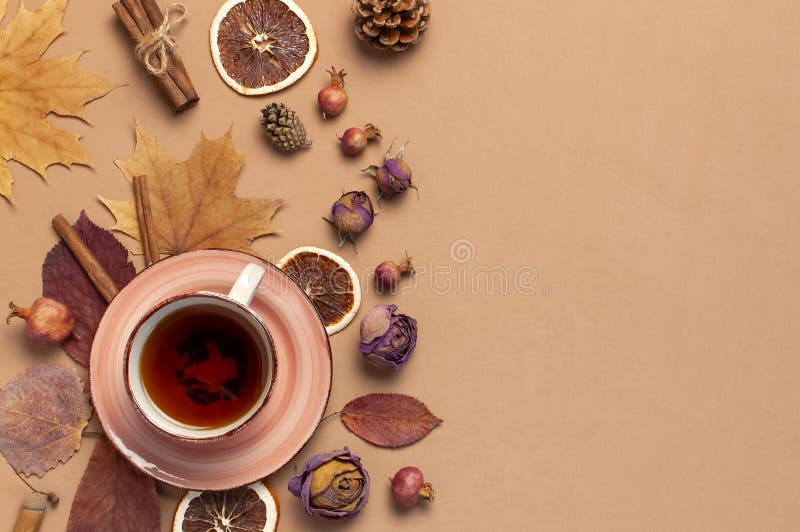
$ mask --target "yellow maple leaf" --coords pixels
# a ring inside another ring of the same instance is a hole
[[[271,219],[281,204],[281,200],[265,199],[240,199],[234,193],[243,158],[234,150],[231,130],[218,139],[210,142],[204,135],[188,160],[176,163],[155,138],[136,125],[136,146],[133,156],[125,161],[115,161],[129,180],[138,175],[148,175],[148,187],[160,253],[173,254],[191,250],[215,248],[231,249],[253,253],[251,243],[256,237],[274,232]],[[116,219],[114,229],[141,241],[134,201],[111,200],[99,197]]]
[[[55,128],[45,117],[51,112],[64,116],[74,116],[86,120],[83,105],[106,94],[116,86],[99,73],[89,71],[76,64],[82,53],[56,58],[40,58],[48,47],[62,32],[61,22],[68,0],[48,0],[39,10],[29,11],[21,4],[15,17],[0,33],[0,195],[12,200],[13,179],[6,162],[13,159],[27,166],[44,177],[48,166],[59,163],[68,166],[74,164],[89,164],[88,156],[79,142],[79,135]],[[7,0],[0,0],[0,20],[5,12]]]

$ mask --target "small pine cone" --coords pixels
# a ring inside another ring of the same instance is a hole
[[[266,128],[268,137],[277,148],[286,152],[290,152],[309,147],[312,143],[307,138],[305,129],[296,112],[289,108],[284,103],[271,103],[262,110],[262,119],[261,124]]]
[[[403,51],[418,41],[424,31],[428,28],[431,9],[430,0],[353,0],[352,10],[356,16],[355,30],[359,38],[370,43],[373,47],[384,50]]]

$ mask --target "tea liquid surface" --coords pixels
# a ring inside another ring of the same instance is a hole
[[[178,422],[200,428],[217,428],[238,420],[250,410],[259,398],[265,386],[260,350],[249,328],[234,314],[214,306],[201,306],[181,309],[164,318],[154,329],[144,344],[140,365],[142,379],[145,389],[155,404],[166,414]]]

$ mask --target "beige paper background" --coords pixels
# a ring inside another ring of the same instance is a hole
[[[373,188],[357,169],[378,159],[393,137],[411,141],[407,153],[421,192],[386,205],[355,253],[348,247],[341,252],[361,272],[408,249],[424,268],[412,293],[384,299],[369,291],[363,305],[392,301],[420,321],[420,344],[404,371],[384,377],[366,370],[357,352],[357,325],[332,338],[335,372],[331,409],[369,390],[405,392],[421,397],[446,423],[422,442],[395,452],[368,446],[333,420],[325,422],[298,458],[269,480],[281,497],[281,530],[795,530],[800,522],[798,310],[798,183],[796,165],[799,135],[800,7],[796,2],[687,1],[653,2],[606,1],[485,2],[434,0],[432,26],[423,44],[404,55],[384,56],[365,51],[352,34],[348,0],[302,2],[322,42],[318,63],[298,84],[273,97],[241,98],[221,82],[210,60],[206,32],[220,0],[184,0],[193,16],[176,34],[202,99],[198,108],[174,117],[152,83],[139,71],[107,1],[71,0],[64,24],[67,32],[48,53],[90,49],[81,62],[127,85],[87,107],[92,127],[74,120],[54,120],[82,136],[95,167],[50,168],[47,184],[14,162],[16,207],[0,203],[3,259],[0,269],[0,296],[23,304],[40,295],[40,263],[56,239],[48,222],[59,211],[74,220],[82,209],[104,227],[113,221],[95,197],[126,198],[130,187],[112,161],[132,153],[134,117],[182,160],[203,132],[215,139],[233,125],[235,145],[246,158],[237,193],[286,199],[274,221],[284,232],[257,241],[256,250],[275,257],[298,245],[335,246],[335,236],[320,218],[343,189]],[[375,482],[370,503],[358,519],[342,524],[307,518],[284,486],[308,455],[345,445],[361,455]],[[278,156],[263,139],[258,108],[273,100],[286,102],[301,114],[315,142],[312,150],[289,157]],[[61,505],[47,513],[44,531],[62,530],[94,442],[86,438],[76,456],[32,483],[61,495]],[[17,323],[0,329],[1,383],[42,361],[71,366],[70,358],[55,349],[31,348]],[[437,489],[438,501],[403,514],[393,511],[385,478],[409,463],[421,467]],[[315,97],[331,64],[347,68],[351,102],[344,116],[326,123],[316,116]],[[383,128],[387,139],[355,161],[339,156],[334,134],[370,120]],[[5,464],[0,467],[0,529],[9,529],[26,490]],[[506,295],[468,284],[480,267],[498,267],[511,281]],[[162,527],[168,529],[179,491],[167,490],[162,497]],[[527,288],[535,270],[534,295],[522,295],[512,276]],[[433,286],[431,267],[440,268]]]

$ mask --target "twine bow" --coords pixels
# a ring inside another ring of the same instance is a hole
[[[149,72],[154,75],[162,75],[167,71],[169,64],[169,52],[176,52],[176,42],[170,32],[172,28],[186,19],[189,11],[181,4],[170,4],[164,12],[164,19],[161,25],[150,33],[145,35],[135,49],[137,57]],[[153,64],[153,58],[158,58],[158,67]]]

